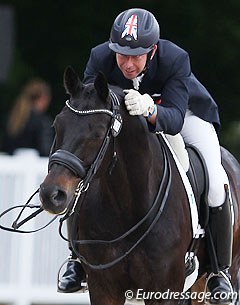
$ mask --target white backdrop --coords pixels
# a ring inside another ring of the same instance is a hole
[[[58,218],[54,223],[40,232],[29,234],[22,234],[7,232],[0,230],[0,304],[24,305],[37,304],[89,304],[89,300],[88,293],[80,294],[61,294],[56,292],[57,286],[57,275],[59,267],[69,254],[68,250],[67,243],[60,238],[58,234]],[[26,151],[15,156],[10,156],[0,155],[0,213],[9,207],[15,205],[24,204],[30,196],[39,186],[47,172],[48,158],[41,158],[31,151]],[[52,216],[44,212],[24,227],[24,229],[33,229],[46,223]],[[6,215],[1,221],[2,225],[11,226],[12,222],[16,219],[17,212]],[[35,204],[40,203],[37,194],[31,202]]]

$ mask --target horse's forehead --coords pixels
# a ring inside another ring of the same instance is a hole
[[[98,96],[93,84],[89,84],[91,85],[84,86],[83,90],[78,94],[69,98],[69,101],[72,107],[80,111],[85,111],[99,109],[104,109],[111,108],[111,103],[106,102],[101,100]],[[55,118],[54,125],[58,127],[66,126],[65,128],[72,126],[71,122],[74,124],[79,121],[79,125],[82,121],[84,124],[94,122],[96,121],[100,123],[102,117],[106,123],[106,116],[86,115],[80,115],[75,113],[71,110],[66,105]]]
[[[93,84],[88,84],[84,86],[81,93],[83,95],[94,95],[95,92],[96,94],[96,90]]]
[[[80,91],[77,100],[79,101],[79,105],[87,105],[94,109],[102,108],[106,108],[111,107],[110,99],[103,100],[99,95],[94,85],[95,84],[88,84],[84,86],[81,92]]]
[[[80,103],[78,104],[86,102],[90,103],[88,102],[90,101],[96,101],[97,95],[96,91],[93,85],[91,84],[86,86],[85,86],[81,92],[79,93],[77,98],[75,99]]]

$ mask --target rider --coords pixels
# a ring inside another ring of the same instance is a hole
[[[208,203],[210,210],[209,224],[215,248],[218,265],[220,272],[211,277],[208,283],[208,288],[214,297],[215,292],[225,292],[226,300],[212,300],[216,303],[224,302],[228,303],[227,293],[231,291],[230,277],[228,271],[231,264],[232,248],[232,228],[230,206],[227,189],[229,184],[227,175],[221,164],[220,147],[216,131],[218,131],[220,125],[217,105],[206,89],[196,78],[192,73],[188,53],[170,41],[161,39],[159,25],[152,13],[146,10],[137,8],[138,9],[129,9],[119,14],[115,20],[112,27],[109,41],[99,45],[92,49],[90,57],[86,67],[84,78],[85,83],[93,82],[97,73],[102,70],[110,84],[119,86],[125,89],[125,103],[130,115],[143,115],[146,119],[150,132],[162,131],[167,134],[175,135],[180,132],[185,143],[195,146],[201,153],[204,159],[208,170],[209,182]],[[76,260],[69,260],[66,271],[59,283],[59,291],[70,292],[81,288],[80,281],[83,275],[81,264]]]

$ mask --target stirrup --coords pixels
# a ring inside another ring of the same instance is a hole
[[[233,302],[234,292],[232,284],[229,278],[225,272],[224,273],[224,269],[223,271],[218,271],[217,273],[211,272],[207,278],[206,281],[204,291],[204,304],[208,304],[210,299],[206,298],[208,290],[208,283],[212,278],[217,277],[221,277],[225,279],[230,289],[229,295],[230,295],[232,299],[231,300],[231,305]]]
[[[59,269],[57,276],[57,284],[60,280],[60,274],[63,268],[68,262],[72,262],[76,261],[80,263],[80,261],[77,257],[76,259],[71,256],[73,255],[69,255],[66,260],[62,263]]]
[[[60,279],[60,275],[63,268],[67,263],[72,262],[77,262],[81,264],[81,263],[78,257],[77,258],[73,258],[72,254],[70,254],[67,258],[62,264],[59,269],[57,276],[57,283],[59,283]],[[86,275],[86,279],[81,281],[81,286],[82,288],[76,292],[80,293],[83,293],[87,291],[88,291],[87,277],[87,273]]]
[[[232,294],[233,292],[233,288],[231,282],[229,278],[224,271],[220,271],[217,273],[211,272],[207,278],[206,280],[205,289],[206,291],[207,285],[208,283],[211,278],[216,277],[223,277],[227,282],[230,288]]]

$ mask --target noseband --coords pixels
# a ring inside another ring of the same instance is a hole
[[[70,152],[65,150],[60,149],[50,156],[49,161],[49,170],[53,164],[58,164],[62,165],[67,168],[71,171],[77,176],[81,178],[84,178],[86,175],[86,170],[83,164],[83,161],[76,156]]]
[[[66,105],[70,110],[78,115],[83,116],[97,114],[106,114],[112,117],[111,125],[109,127],[105,137],[99,151],[94,161],[88,169],[84,166],[84,162],[71,152],[64,150],[60,149],[53,153],[49,158],[49,171],[53,164],[58,164],[63,166],[71,171],[75,175],[81,179],[81,189],[86,189],[88,186],[91,180],[97,171],[104,157],[109,144],[111,135],[115,137],[119,134],[122,126],[122,118],[119,112],[120,104],[119,100],[116,94],[110,89],[110,94],[112,106],[112,110],[104,109],[80,110],[76,109],[71,105],[69,100],[66,101]],[[78,185],[77,191],[80,189]]]

